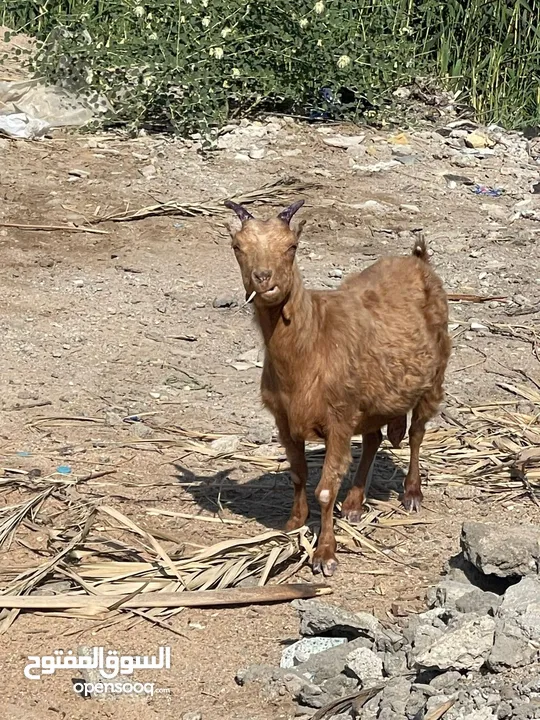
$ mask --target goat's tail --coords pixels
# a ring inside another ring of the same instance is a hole
[[[423,234],[418,234],[415,240],[413,248],[413,256],[417,257],[423,261],[427,263],[429,262],[427,243]]]

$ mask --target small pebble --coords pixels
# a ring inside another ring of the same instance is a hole
[[[219,309],[235,307],[237,305],[237,301],[231,296],[221,296],[214,299],[213,304],[212,302],[214,308],[219,308]]]

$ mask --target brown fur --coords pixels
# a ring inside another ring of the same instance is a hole
[[[291,229],[288,222],[278,218],[264,221],[249,218],[231,232],[247,295],[255,291],[255,316],[267,346],[261,384],[262,402],[274,415],[291,467],[295,496],[288,529],[303,526],[309,515],[306,493],[307,470],[304,441],[325,439],[326,456],[321,479],[316,491],[322,513],[321,532],[313,567],[331,576],[336,568],[333,510],[338,490],[351,461],[350,445],[353,434],[363,434],[363,454],[353,485],[343,505],[343,514],[352,521],[360,519],[367,476],[382,439],[381,428],[385,426],[391,443],[397,448],[406,433],[406,413],[413,411],[409,435],[411,457],[403,501],[406,508],[419,510],[422,501],[418,457],[426,422],[434,416],[443,397],[443,380],[451,348],[447,327],[448,319],[447,299],[441,281],[429,265],[425,240],[416,240],[411,256],[382,258],[362,272],[348,277],[336,291],[312,291],[305,289],[294,257],[301,228]]]

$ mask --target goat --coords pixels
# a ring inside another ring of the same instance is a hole
[[[239,216],[229,225],[233,248],[240,268],[247,298],[254,295],[255,317],[266,346],[261,383],[262,404],[272,413],[289,462],[295,498],[286,531],[302,527],[310,516],[305,486],[308,473],[304,442],[325,440],[326,452],[322,475],[315,492],[321,511],[321,532],[313,560],[313,571],[332,576],[337,568],[333,513],[338,490],[351,462],[351,438],[357,434],[362,434],[362,457],[352,486],[342,506],[342,515],[353,523],[361,518],[367,480],[382,438],[381,428],[387,425],[387,435],[393,446],[398,448],[406,433],[407,413],[412,412],[409,431],[410,465],[404,484],[403,505],[408,511],[420,509],[423,498],[419,468],[419,453],[427,422],[435,415],[443,397],[443,380],[452,347],[448,333],[448,303],[442,283],[429,264],[425,239],[417,238],[411,255],[381,258],[365,270],[348,277],[337,290],[314,291],[305,289],[295,257],[304,221],[291,228],[291,219],[304,203],[300,200],[270,220],[257,220],[244,208],[228,200],[225,204]]]

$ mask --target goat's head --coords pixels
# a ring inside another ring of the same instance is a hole
[[[290,206],[276,217],[264,221],[255,219],[245,208],[230,201],[224,204],[236,213],[239,221],[228,226],[232,237],[232,245],[240,268],[247,298],[256,292],[256,301],[270,306],[280,304],[286,300],[290,293],[294,275],[293,269],[298,242],[305,220],[292,229],[290,223],[291,219],[304,203],[303,199]]]

